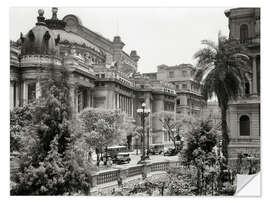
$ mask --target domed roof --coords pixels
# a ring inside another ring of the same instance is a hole
[[[56,46],[57,41],[54,34],[46,25],[44,21],[45,19],[43,16],[44,12],[43,10],[39,10],[39,14],[38,21],[35,27],[33,28],[24,36],[21,34],[22,47],[21,52],[22,55],[57,55],[58,53]]]
[[[54,35],[56,36],[60,35],[60,42],[58,43],[66,43],[75,44],[83,46],[90,48],[99,53],[102,53],[100,49],[96,46],[87,40],[74,33],[65,31],[66,30],[54,29],[56,30],[51,30]]]

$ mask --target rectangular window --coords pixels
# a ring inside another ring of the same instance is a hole
[[[34,83],[29,83],[28,86],[28,103],[32,103],[36,98],[36,83],[32,82]]]
[[[105,78],[105,74],[101,74],[101,78]]]
[[[183,69],[182,74],[185,78],[187,76],[187,72],[188,71],[184,70]]]
[[[13,107],[16,107],[16,95],[17,97],[16,92],[17,94],[16,89],[16,82],[14,82],[13,85]]]
[[[180,99],[177,99],[177,105],[180,105]]]
[[[187,89],[187,84],[182,84],[182,89]]]
[[[175,72],[171,71],[169,73],[169,78],[174,78],[174,73]]]
[[[176,85],[176,89],[178,90],[179,89],[179,85]]]
[[[83,108],[87,108],[88,106],[88,94],[87,89],[83,89],[82,94],[83,92]]]

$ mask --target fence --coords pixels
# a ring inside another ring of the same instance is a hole
[[[97,182],[98,186],[100,184],[104,184],[104,183],[116,181],[119,177],[119,173],[120,171],[116,169],[117,170],[112,170],[100,173],[96,176],[97,178]]]
[[[152,163],[150,167],[151,167],[151,172],[162,171],[166,171],[167,170],[169,166],[168,162],[159,162],[155,163]]]
[[[130,177],[142,174],[143,170],[143,166],[141,165],[137,166],[135,166],[128,168],[128,172],[127,177]]]
[[[121,176],[122,180],[124,180],[127,178],[133,177],[139,175],[147,174],[152,172],[165,171],[172,167],[179,167],[180,163],[176,161],[168,162],[170,161],[165,161],[163,162],[158,162],[141,165],[132,166],[128,168],[122,169],[114,169],[106,171],[102,171],[92,176],[92,187],[103,184],[107,183],[111,183],[118,180]]]

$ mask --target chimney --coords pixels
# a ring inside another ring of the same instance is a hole
[[[136,50],[132,50],[130,54],[130,56],[132,59],[133,60],[136,62],[138,62],[140,58],[140,56],[138,56]]]
[[[125,45],[121,40],[120,36],[115,36],[113,42],[113,44],[114,48],[118,49],[122,49]]]

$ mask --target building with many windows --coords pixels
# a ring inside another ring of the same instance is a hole
[[[41,85],[41,79],[48,77],[48,67],[60,68],[64,68],[70,72],[69,80],[72,110],[75,117],[84,109],[89,107],[111,109],[119,110],[126,113],[128,117],[138,124],[140,124],[140,120],[136,112],[143,102],[147,103],[145,107],[150,109],[152,113],[164,110],[168,110],[175,111],[175,103],[176,93],[174,87],[170,84],[163,81],[150,81],[142,75],[137,73],[138,62],[140,58],[134,49],[129,55],[123,50],[125,43],[121,40],[120,36],[115,36],[112,41],[84,27],[80,19],[76,16],[71,14],[66,16],[61,20],[57,16],[58,8],[52,8],[52,18],[45,19],[43,10],[39,9],[36,25],[27,33],[21,34],[20,39],[15,42],[10,42],[10,109],[27,104],[42,96]],[[149,143],[164,145],[164,133],[162,133],[157,125],[152,125],[152,120],[150,116],[147,121],[147,134],[149,138]]]
[[[225,11],[225,14],[229,21],[230,39],[238,39],[247,49],[246,53],[250,59],[250,66],[246,68],[251,71],[246,75],[248,79],[245,83],[245,90],[236,102],[230,102],[227,114],[230,141],[229,148],[229,158],[236,158],[238,153],[244,153],[254,155],[260,155],[260,8],[236,8]]]
[[[145,73],[144,75],[149,77],[151,81],[152,80],[165,81],[175,86],[176,94],[177,92],[176,105],[176,113],[184,113],[190,115],[201,115],[203,110],[206,105],[206,103],[201,94],[201,84],[194,80],[195,67],[190,64],[181,64],[175,66],[159,65],[157,68],[157,72],[153,73]]]

